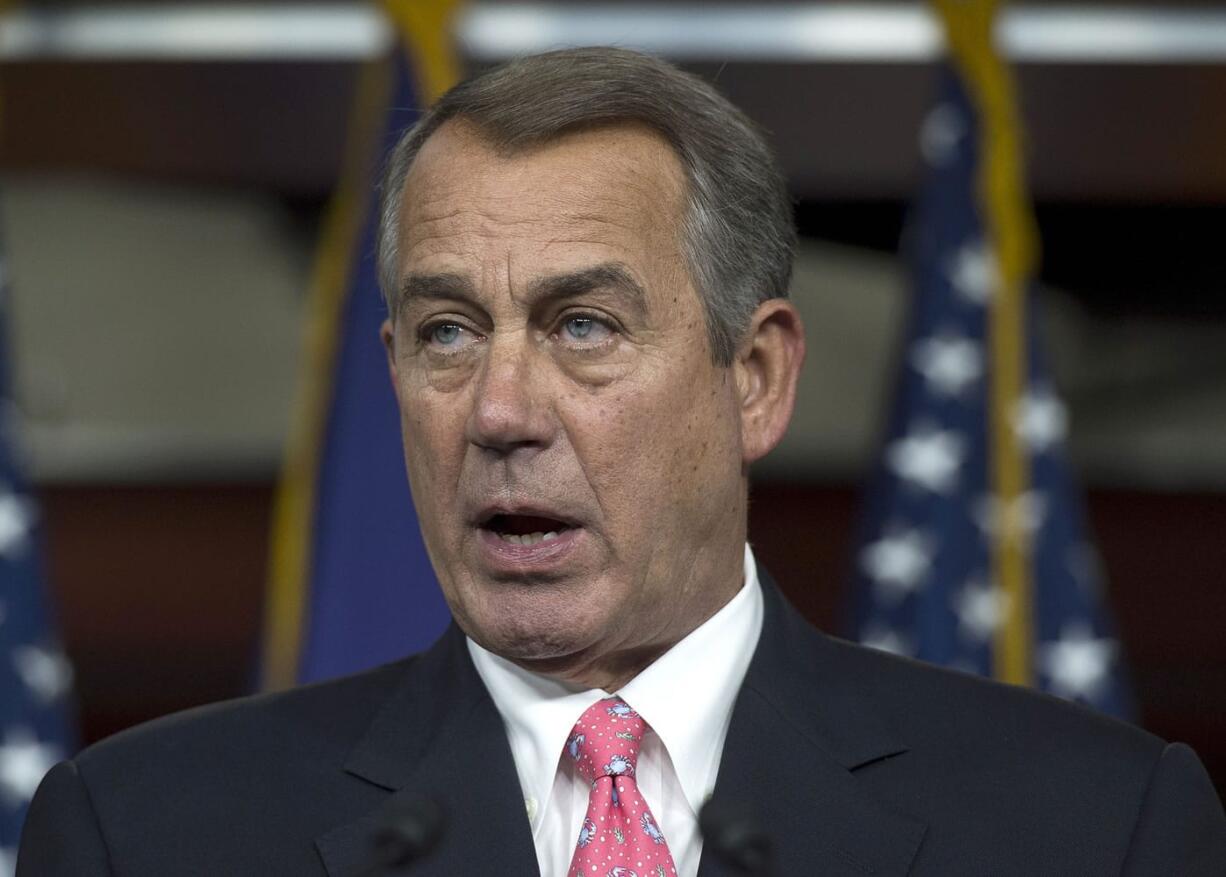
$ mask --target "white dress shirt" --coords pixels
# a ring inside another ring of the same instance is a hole
[[[743,587],[725,606],[616,692],[645,719],[651,729],[642,741],[636,769],[637,784],[665,836],[680,877],[696,877],[702,845],[696,815],[714,787],[734,702],[762,630],[763,601],[752,551],[745,546]],[[602,690],[581,690],[525,670],[469,641],[468,646],[473,662],[503,719],[522,789],[542,877],[563,877],[569,867],[588,802],[589,786],[561,753],[575,722],[592,703],[611,694]]]

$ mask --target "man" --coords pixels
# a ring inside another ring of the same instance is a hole
[[[747,467],[777,444],[790,417],[805,338],[787,293],[794,233],[782,180],[768,149],[745,119],[707,86],[657,60],[617,49],[588,49],[524,58],[456,87],[403,138],[388,167],[380,256],[389,316],[381,331],[401,415],[407,467],[426,545],[457,624],[427,653],[353,678],[173,716],[99,744],[50,773],[30,810],[19,875],[378,874],[372,838],[398,820],[409,834],[428,828],[410,815],[416,802],[438,801],[447,824],[412,874],[683,875],[732,873],[738,855],[764,853],[774,875],[1220,874],[1226,872],[1226,818],[1192,751],[1060,702],[863,649],[819,635],[788,606],[746,546]],[[708,797],[728,815],[701,837],[696,818]]]

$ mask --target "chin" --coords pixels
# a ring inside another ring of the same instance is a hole
[[[522,625],[511,627],[499,625],[493,629],[485,628],[479,631],[472,638],[489,651],[506,659],[519,663],[544,663],[562,661],[584,650],[590,644],[585,637],[576,635],[574,630],[559,629],[555,626],[540,625],[536,626]]]
[[[562,593],[554,599],[504,600],[491,601],[476,611],[465,615],[465,623],[461,625],[467,634],[486,649],[509,660],[520,662],[544,662],[564,659],[590,649],[607,630],[608,624],[592,613],[574,611],[572,598]]]

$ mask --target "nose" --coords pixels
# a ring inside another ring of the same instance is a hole
[[[517,335],[492,338],[477,376],[471,410],[466,427],[467,438],[473,445],[507,455],[518,448],[545,448],[552,439],[554,427],[543,384],[544,378],[524,337]]]

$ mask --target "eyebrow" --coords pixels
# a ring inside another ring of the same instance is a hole
[[[533,304],[569,298],[598,290],[608,290],[627,300],[628,304],[645,311],[647,298],[645,290],[625,266],[617,262],[608,262],[574,271],[536,279],[529,285],[528,296]],[[462,299],[475,300],[477,296],[473,283],[462,275],[447,273],[434,274],[409,274],[401,285],[397,309],[401,309],[412,299]]]
[[[529,293],[534,304],[573,297],[598,290],[608,290],[627,300],[627,304],[645,311],[647,298],[645,290],[624,265],[614,262],[607,262],[572,272],[541,278],[530,284]]]
[[[449,273],[439,274],[410,274],[402,282],[397,303],[397,312],[403,309],[409,300],[417,298],[428,299],[440,299],[475,298],[475,291],[472,283],[465,276]]]

